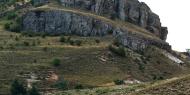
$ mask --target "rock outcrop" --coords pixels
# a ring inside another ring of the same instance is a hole
[[[48,3],[48,0],[31,0],[33,5],[36,6],[38,6]]]
[[[109,31],[113,31],[113,35],[117,38],[118,38],[119,42],[125,46],[130,48],[134,50],[142,50],[145,48],[149,45],[154,45],[160,48],[167,49],[165,50],[170,50],[171,48],[169,44],[161,40],[157,41],[157,40],[144,37],[142,35],[138,35],[133,33],[131,33],[127,30],[120,27],[117,27],[111,24],[107,21],[102,20],[97,18],[96,16],[94,17],[86,15],[79,14],[71,12],[60,10],[34,10],[27,13],[23,16],[23,22],[22,20],[23,29],[24,31],[43,32],[55,35],[66,34],[70,34],[84,36],[104,36],[109,34]]]
[[[157,36],[161,38],[164,41],[167,35],[167,29],[162,28],[159,16],[151,11],[151,10],[144,2],[140,2],[137,0],[60,0],[63,6],[68,7],[76,8],[78,9],[95,12],[96,14],[108,17],[112,19],[118,18],[124,21],[127,21],[140,26],[148,30],[153,33]]]

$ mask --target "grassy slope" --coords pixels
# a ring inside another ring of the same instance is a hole
[[[30,73],[35,73],[42,81],[39,82],[39,88],[49,88],[50,85],[55,83],[44,80],[48,75],[48,71],[53,71],[59,76],[59,80],[65,79],[72,82],[80,83],[87,86],[101,86],[107,83],[113,82],[113,80],[118,79],[123,79],[134,78],[143,81],[148,81],[153,80],[154,77],[158,77],[168,78],[186,71],[179,66],[175,64],[170,60],[162,55],[161,50],[154,47],[145,50],[145,54],[141,55],[135,52],[126,49],[127,53],[127,57],[120,57],[112,53],[108,49],[108,47],[111,43],[113,39],[111,36],[103,37],[82,37],[72,36],[72,39],[83,40],[82,46],[72,46],[68,44],[62,43],[59,42],[59,37],[48,37],[44,38],[40,37],[25,37],[19,34],[6,31],[3,29],[3,25],[6,21],[1,19],[0,22],[0,94],[8,92],[10,85],[11,81],[16,78],[19,78],[24,80],[30,77]],[[128,23],[118,22],[114,22],[110,20],[103,17],[92,14],[72,10],[68,9],[60,9],[60,10],[72,12],[90,16],[98,18],[105,21],[110,22],[121,27],[125,26],[129,29],[132,29],[141,34],[146,35],[149,37],[157,39],[156,37],[140,28],[136,26],[132,25]],[[61,66],[55,68],[49,63],[55,58],[61,59]],[[31,44],[35,43],[37,45],[27,46],[23,45],[24,42],[28,42]],[[101,43],[97,44],[94,40],[99,39]],[[52,7],[46,7],[52,9]],[[17,36],[18,40],[15,40]],[[43,49],[47,48],[47,50]]]
[[[136,92],[129,94],[132,95],[148,95],[146,94],[151,95],[189,95],[190,91],[189,93],[190,79],[190,75],[185,75],[178,77],[174,77],[174,78],[158,82],[150,85],[150,84],[146,87]]]
[[[111,44],[113,37],[109,36],[101,38],[102,37],[82,37],[72,36],[72,39],[79,39],[83,41],[82,46],[72,46],[68,44],[64,44],[59,42],[59,37],[48,37],[44,38],[40,37],[25,37],[20,35],[16,33],[8,32],[2,29],[2,25],[1,24],[0,35],[0,47],[4,47],[0,51],[0,75],[1,87],[0,92],[7,91],[9,87],[11,81],[16,78],[26,79],[29,75],[27,74],[34,73],[38,75],[38,77],[42,75],[42,79],[47,77],[49,71],[53,71],[59,76],[59,80],[65,79],[74,82],[80,83],[84,85],[94,86],[98,86],[106,84],[111,82],[116,79],[122,79],[135,78],[143,81],[147,81],[152,80],[155,75],[159,77],[160,76],[166,78],[170,75],[179,73],[183,70],[180,67],[174,64],[168,59],[164,57],[159,55],[159,49],[154,50],[150,49],[145,50],[147,55],[143,57],[139,54],[132,51],[128,50],[127,57],[120,57],[112,53],[108,49],[108,45]],[[49,63],[55,58],[61,59],[61,66],[56,68]],[[49,82],[48,85],[45,79],[39,83],[42,84],[38,87],[46,88],[53,83]],[[22,42],[28,42],[31,44],[35,42],[37,44],[34,46],[24,46]],[[101,43],[97,44],[94,40],[99,39]],[[153,56],[146,61],[145,64],[143,60],[147,60],[147,56]],[[139,70],[140,66],[146,67],[144,69],[140,69]],[[17,36],[19,39],[17,42],[15,39]],[[46,47],[48,51],[44,51],[44,47]],[[157,60],[161,60],[158,65]],[[170,67],[172,68],[165,68]]]

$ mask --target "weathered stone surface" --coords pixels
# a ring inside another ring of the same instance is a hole
[[[63,6],[67,7],[71,7],[84,10],[95,12],[97,14],[101,15],[106,16],[113,19],[116,18],[120,19],[124,21],[128,21],[132,23],[140,26],[147,29],[151,32],[155,34],[157,36],[161,38],[162,34],[163,35],[161,31],[161,24],[159,16],[152,12],[150,8],[144,3],[137,0],[60,0]]]
[[[24,17],[23,22],[23,29],[27,31],[40,32],[44,32],[52,34],[74,34],[84,36],[98,36],[96,35],[102,36],[107,34],[107,31],[109,31],[113,28],[111,26],[105,23],[104,23],[100,20],[95,19],[90,17],[80,15],[67,12],[60,11],[58,10],[46,11],[42,11],[36,10],[38,11],[34,11],[30,12],[23,16]]]
[[[165,41],[167,39],[168,31],[167,27],[161,27],[161,39]]]
[[[107,35],[109,31],[113,31],[113,35],[117,38],[118,38],[119,42],[125,46],[132,49],[133,50],[142,50],[148,46],[149,45],[154,45],[161,48],[168,50],[172,49],[171,48],[169,44],[161,40],[157,41],[153,39],[151,39],[144,37],[141,35],[133,34],[129,32],[125,29],[125,30],[121,28],[113,26],[106,22],[102,20],[89,16],[77,14],[70,12],[63,11],[59,10],[44,10],[46,11],[39,10],[35,10],[27,13],[23,16],[22,24],[23,26],[23,30],[26,31],[40,32],[44,32],[55,35],[66,34],[78,35],[83,36],[102,36]]]
[[[35,6],[44,5],[42,4],[48,3],[48,0],[32,0],[32,4]]]

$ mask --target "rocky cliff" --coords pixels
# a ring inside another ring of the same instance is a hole
[[[118,41],[125,46],[134,50],[141,50],[148,46],[149,45],[154,45],[160,48],[167,49],[165,50],[170,50],[171,48],[169,44],[161,40],[157,39],[149,38],[141,35],[137,33],[132,33],[135,31],[128,31],[128,29],[124,27],[117,25],[113,24],[111,20],[104,18],[100,17],[102,16],[90,15],[83,14],[72,12],[74,11],[70,11],[55,9],[37,9],[29,12],[24,15],[23,18],[22,24],[23,26],[23,30],[28,31],[39,32],[43,32],[56,35],[65,34],[70,34],[84,36],[103,36],[108,35],[111,31],[116,38],[118,38]]]
[[[60,0],[61,4],[66,7],[70,7],[78,9],[95,12],[96,14],[108,17],[112,19],[118,18],[124,21],[127,21],[140,26],[148,30],[153,33],[157,36],[161,38],[162,40],[166,40],[168,31],[167,32],[167,28],[161,26],[161,24],[159,16],[151,11],[151,9],[144,3],[137,0]]]

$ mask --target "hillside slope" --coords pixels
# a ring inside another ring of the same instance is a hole
[[[128,20],[122,20],[121,18],[111,19],[103,14],[99,14],[91,11],[71,6],[63,6],[63,4],[54,0],[47,2],[44,0],[35,0],[33,6],[30,2],[21,4],[18,8],[17,2],[13,8],[7,11],[8,12],[4,16],[0,18],[0,94],[10,94],[11,83],[16,79],[22,82],[26,88],[30,89],[31,85],[35,85],[41,92],[46,94],[50,92],[65,94],[81,94],[82,95],[91,93],[95,95],[100,94],[110,95],[111,94],[124,94],[133,92],[136,90],[143,89],[142,94],[149,82],[158,81],[178,76],[189,73],[189,69],[190,65],[189,62],[180,57],[176,56],[172,50],[170,45],[165,41],[167,34],[165,29],[164,38],[161,29],[161,25],[158,17],[152,18],[153,22],[150,26],[153,28],[159,28],[159,36],[152,31],[152,32],[146,28],[132,22],[128,22]],[[137,2],[137,6],[129,10],[135,10],[141,5],[145,5],[135,0],[128,0],[132,2]],[[114,0],[101,0],[105,3],[99,2],[99,3],[103,8],[107,6],[105,2],[109,2]],[[124,85],[116,86],[116,81],[124,81]],[[135,16],[131,13],[131,19],[136,20]],[[85,0],[89,2],[98,0]],[[85,89],[83,90],[73,90],[71,89]],[[125,8],[129,6],[127,2]],[[119,0],[121,5],[121,1],[126,1],[124,0]],[[158,27],[154,25],[159,23]],[[149,8],[149,13],[152,14]],[[126,13],[125,16],[130,15]]]

